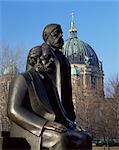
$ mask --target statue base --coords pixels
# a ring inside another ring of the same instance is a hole
[[[1,139],[1,150],[31,150],[31,146],[30,145],[25,138],[15,137],[10,137],[10,132],[4,131],[2,131],[1,134],[2,138]]]

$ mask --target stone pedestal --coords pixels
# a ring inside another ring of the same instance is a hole
[[[2,135],[1,141],[0,139],[1,143],[0,141],[1,146],[1,150],[31,150],[31,146],[30,145],[25,138],[15,137],[10,137],[10,133],[8,132],[2,132],[1,136]]]

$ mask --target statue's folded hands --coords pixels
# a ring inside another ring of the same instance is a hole
[[[44,127],[44,129],[47,129],[52,130],[58,132],[66,132],[67,130],[67,128],[63,125],[59,123],[51,121],[49,121],[49,123],[48,121]]]

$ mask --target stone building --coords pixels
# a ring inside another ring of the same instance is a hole
[[[90,45],[85,42],[80,40],[77,36],[77,31],[74,24],[74,16],[72,16],[71,29],[69,30],[70,34],[69,38],[65,41],[63,48],[63,52],[64,54],[69,60],[71,64],[71,70],[72,80],[72,84],[78,84],[78,86],[83,92],[84,96],[88,96],[90,92],[91,93],[94,92],[103,97],[104,95],[104,90],[103,92],[104,87],[103,82],[103,75],[104,77],[103,71],[102,64],[100,60],[98,58],[95,52]]]
[[[102,63],[98,58],[96,53],[91,46],[87,43],[81,40],[77,37],[77,31],[75,27],[74,18],[73,14],[72,17],[71,28],[69,31],[69,37],[64,43],[63,49],[62,50],[65,56],[69,59],[71,66],[72,89],[73,100],[75,108],[76,116],[76,120],[82,127],[86,128],[91,131],[92,134],[93,132],[94,137],[99,138],[105,137],[114,138],[119,137],[119,129],[118,131],[119,124],[118,105],[117,101],[118,97],[113,99],[108,98],[110,99],[105,98],[104,91],[104,76]]]
[[[63,49],[62,50],[64,54],[69,60],[71,64],[71,70],[72,86],[73,100],[76,113],[77,121],[78,122],[84,127],[89,129],[89,127],[91,131],[95,120],[95,124],[98,124],[99,121],[100,111],[101,102],[104,98],[104,93],[103,76],[104,78],[102,63],[98,58],[97,55],[91,46],[87,43],[81,40],[77,37],[77,31],[75,27],[74,18],[73,14],[72,17],[71,28],[69,31],[69,37],[64,43]]]
[[[4,75],[0,76],[0,131],[9,131],[10,125],[9,118],[8,120],[7,114],[7,110],[8,98],[8,94],[9,86],[13,77],[10,75]]]
[[[15,65],[11,63],[5,68],[4,69],[4,70],[2,74],[0,76],[0,132],[3,131],[9,131],[10,129],[10,122],[7,116],[7,112],[8,98],[8,93],[10,84],[12,80],[18,72],[18,70],[16,66],[17,65]]]

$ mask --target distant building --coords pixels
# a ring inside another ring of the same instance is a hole
[[[8,75],[3,75],[1,76],[0,77],[0,131],[9,131],[10,125],[9,118],[8,120],[7,114],[7,110],[8,98],[8,94],[9,86],[13,77],[14,76]]]
[[[10,129],[10,122],[7,116],[7,112],[8,98],[8,93],[10,84],[12,80],[15,76],[17,73],[18,75],[18,70],[15,64],[14,64],[10,61],[11,63],[5,68],[4,69],[3,74],[0,75],[0,132],[3,131],[9,131]]]
[[[103,73],[103,69],[101,61],[98,58],[95,52],[90,45],[85,42],[81,41],[77,36],[77,31],[75,27],[74,20],[74,16],[72,15],[71,29],[69,30],[70,34],[69,38],[65,41],[63,48],[63,52],[64,54],[69,60],[71,64],[71,70],[72,80],[72,84],[75,84],[76,86],[76,81],[78,85],[83,91],[85,96],[88,96],[88,93],[94,91],[98,93],[98,95],[103,96],[104,96],[104,91],[103,78],[104,74]]]
[[[104,90],[103,79],[104,77],[102,64],[100,60],[98,58],[95,52],[90,45],[85,42],[81,40],[77,37],[77,31],[75,27],[74,18],[73,14],[72,17],[71,28],[69,31],[69,37],[64,43],[63,48],[62,50],[64,54],[68,59],[71,65],[71,70],[72,86],[73,100],[77,118],[77,120],[80,124],[81,125],[86,128],[91,129],[93,125],[91,120],[95,119],[95,124],[99,121],[101,101],[104,99]],[[94,114],[95,112],[95,116],[91,117],[91,113]]]
[[[73,98],[73,99],[76,115],[76,119],[79,124],[83,127],[88,129],[93,134],[95,138],[100,138],[105,137],[114,138],[119,137],[119,133],[118,129],[119,125],[119,115],[118,108],[119,103],[117,104],[116,104],[114,99],[110,98],[109,99],[105,98],[104,91],[104,76],[102,62],[98,59],[97,55],[91,46],[87,43],[81,40],[77,37],[77,31],[75,27],[74,18],[73,14],[72,16],[71,28],[69,31],[69,37],[64,43],[64,45],[62,51],[64,54],[68,59],[71,65],[72,92]]]

